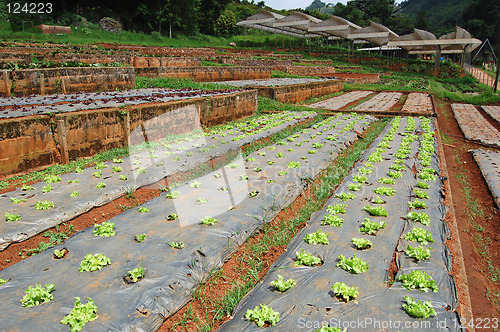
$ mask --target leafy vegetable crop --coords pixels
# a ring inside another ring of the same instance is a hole
[[[330,205],[326,207],[326,211],[330,213],[335,215],[340,213],[345,215],[346,211],[347,204],[333,204],[335,205]]]
[[[338,227],[342,227],[344,222],[343,218],[333,214],[328,214],[323,217],[321,224],[322,225],[328,225]]]
[[[395,179],[393,178],[386,177],[382,177],[378,179],[379,184],[380,183],[387,184],[395,184]]]
[[[343,282],[336,282],[332,287],[332,289],[334,293],[338,298],[342,298],[345,302],[348,302],[357,298],[359,294],[358,287],[352,287],[348,286]]]
[[[409,212],[406,217],[409,220],[411,220],[415,222],[419,222],[422,224],[427,226],[430,225],[430,216],[423,212]]]
[[[93,255],[90,253],[88,253],[81,262],[79,270],[81,272],[87,271],[92,272],[97,270],[101,270],[102,267],[106,266],[111,264],[111,259],[100,253]]]
[[[350,199],[354,199],[356,196],[354,194],[350,193],[346,193],[342,192],[341,194],[337,193],[336,192],[335,197],[339,198],[344,202]]]
[[[408,202],[410,208],[417,209],[425,209],[426,207],[426,202],[420,201],[417,199],[413,202]]]
[[[406,303],[401,306],[406,312],[409,315],[416,318],[422,318],[427,319],[431,316],[435,316],[436,312],[433,307],[431,301],[426,301],[422,302],[418,300],[416,302],[411,296],[403,296]]]
[[[272,307],[268,307],[266,304],[262,304],[259,306],[261,307],[257,306],[253,309],[248,309],[245,315],[245,318],[254,321],[257,326],[263,327],[267,321],[271,326],[276,325],[279,320],[280,314],[272,309]]]
[[[320,258],[316,257],[309,253],[305,252],[305,250],[301,248],[301,252],[296,252],[296,261],[295,265],[315,266],[318,265],[322,264],[322,262]]]
[[[356,248],[357,249],[361,250],[366,249],[368,249],[372,247],[372,244],[370,240],[361,238],[352,238],[351,241]]]
[[[277,280],[272,281],[271,284],[273,286],[281,292],[284,292],[289,289],[293,287],[297,284],[295,280],[293,279],[289,279],[285,281],[283,276],[281,275],[277,275]]]
[[[300,166],[300,162],[296,161],[290,161],[287,165],[288,168],[299,168]]]
[[[5,221],[9,222],[21,220],[19,219],[23,218],[19,215],[13,214],[6,212],[5,215]]]
[[[135,235],[135,238],[136,242],[140,243],[144,241],[146,239],[147,235],[145,233],[141,234]]]
[[[394,195],[396,192],[396,190],[394,188],[390,187],[378,187],[374,189],[374,192],[379,195],[394,196]]]
[[[104,222],[100,224],[95,224],[93,232],[94,236],[99,236],[108,237],[115,236],[115,232],[114,229],[115,223],[109,222]]]
[[[82,330],[86,323],[94,320],[98,318],[97,311],[97,306],[93,302],[91,298],[88,298],[88,302],[82,305],[80,297],[75,297],[75,304],[72,310],[69,315],[65,316],[60,322],[65,325],[70,325],[70,331],[73,332]]]
[[[186,245],[182,242],[171,242],[170,241],[169,246],[175,249],[179,249],[179,250],[184,248],[185,246]]]
[[[173,191],[172,191],[166,194],[166,198],[173,199],[177,199],[180,194],[180,192],[176,190],[175,190]]]
[[[145,269],[142,267],[144,266],[141,266],[128,271],[126,277],[132,281],[135,282],[139,281],[139,280],[144,278],[145,274]]]
[[[421,246],[415,247],[408,245],[408,246],[405,251],[405,252],[409,257],[414,259],[416,262],[426,260],[430,258],[430,248],[426,248]]]
[[[417,242],[421,243],[423,245],[427,245],[429,241],[430,242],[434,242],[431,232],[427,231],[420,227],[413,227],[411,231],[406,234],[405,235],[405,240]]]
[[[25,291],[26,294],[24,296],[21,300],[22,305],[25,307],[30,307],[48,302],[53,299],[53,295],[49,293],[55,290],[55,284],[47,284],[43,288],[39,283],[34,286],[29,286]]]
[[[34,206],[35,209],[38,210],[46,210],[55,207],[54,203],[53,203],[49,201],[37,201]]]
[[[387,217],[388,215],[388,213],[384,206],[372,206],[368,205],[364,207],[363,206],[363,210],[367,211],[370,215],[375,216],[383,216]]]
[[[414,189],[415,194],[418,198],[423,199],[429,199],[429,197],[428,193],[422,190],[418,189]]]
[[[321,244],[328,245],[329,243],[328,236],[329,234],[320,230],[316,232],[308,234],[304,237],[304,241],[309,244]]]
[[[426,272],[418,270],[410,271],[410,274],[403,274],[398,277],[398,281],[403,282],[403,287],[407,289],[407,290],[416,289],[420,290],[422,292],[429,292],[430,289],[434,292],[438,292],[439,288],[438,288],[436,283],[431,276],[429,276]]]
[[[63,256],[67,253],[67,249],[64,248],[60,250],[58,249],[54,250],[53,255],[54,253],[55,258],[59,259],[65,257]]]
[[[367,271],[369,267],[368,263],[364,262],[359,258],[355,255],[351,258],[347,258],[342,255],[340,255],[336,258],[340,260],[339,261],[336,266],[338,266],[345,270],[346,271],[355,274],[363,273]]]
[[[203,217],[200,221],[202,224],[209,225],[213,225],[218,222],[218,220],[214,218],[209,216],[207,216]]]

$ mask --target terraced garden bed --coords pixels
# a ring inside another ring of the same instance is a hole
[[[324,209],[313,215],[308,224],[287,248],[286,253],[279,258],[262,281],[237,307],[233,319],[222,326],[221,331],[254,330],[256,326],[249,310],[266,305],[276,312],[279,319],[263,320],[271,330],[318,330],[323,327],[380,329],[391,321],[391,329],[402,329],[406,326],[420,326],[425,329],[441,328],[459,330],[455,284],[451,275],[451,257],[443,240],[448,236],[441,193],[442,182],[439,178],[439,162],[432,123],[427,119],[397,118],[365,153]],[[294,280],[294,286],[287,290],[280,289],[271,281],[280,279],[279,274],[286,280]],[[411,283],[409,275],[427,273],[428,285]],[[413,302],[406,295],[425,303],[426,309],[417,313],[413,308]],[[304,259],[304,254],[311,254],[310,262]],[[348,262],[354,257],[354,263]]]
[[[136,189],[156,182],[178,172],[188,172],[211,160],[233,154],[242,147],[256,140],[264,139],[286,128],[308,120],[315,116],[315,113],[287,113],[264,115],[252,121],[243,120],[232,125],[213,129],[207,132],[197,130],[182,136],[178,141],[175,135],[156,142],[146,141],[142,135],[138,136],[129,149],[141,151],[127,157],[99,164],[92,168],[80,169],[75,173],[71,173],[60,176],[47,176],[44,182],[33,184],[29,188],[25,186],[0,196],[0,208],[4,213],[19,216],[19,220],[0,224],[0,250],[5,249],[10,243],[23,241],[54,226],[58,225],[86,212],[93,208],[110,202],[128,193],[133,193]],[[36,209],[37,202],[49,202],[47,209]],[[131,133],[133,139],[137,133]]]
[[[451,106],[454,115],[462,131],[467,139],[478,142],[487,146],[500,147],[500,132],[485,119],[473,105],[469,104],[452,104]]]
[[[314,178],[335,159],[342,150],[358,139],[358,133],[363,133],[375,119],[368,116],[339,114],[273,145],[236,160],[220,169],[178,186],[134,210],[130,210],[110,220],[110,224],[84,230],[54,249],[69,251],[64,258],[54,261],[53,252],[46,251],[0,272],[0,277],[7,281],[2,287],[2,311],[9,319],[1,318],[12,328],[19,326],[64,331],[67,327],[59,323],[71,309],[76,297],[81,297],[84,304],[90,297],[97,308],[98,318],[88,323],[88,328],[110,330],[140,328],[146,330],[156,329],[163,319],[177,310],[190,298],[191,290],[202,282],[229,257],[246,239],[299,195],[307,179]],[[18,302],[27,287],[36,283],[45,284],[49,282],[55,285],[56,290],[52,300],[40,306],[25,308]],[[102,267],[94,272],[90,258],[99,251],[106,256],[101,258]],[[140,268],[144,269],[134,281],[133,276]],[[134,283],[122,281],[125,276]]]
[[[244,80],[223,82],[226,84],[235,87],[252,89],[256,89],[260,96],[271,98],[284,103],[299,103],[312,98],[316,98],[342,91],[344,85],[342,81],[327,79],[299,78],[275,78],[267,80]]]
[[[373,93],[372,91],[353,91],[346,93],[336,97],[328,99],[315,103],[308,105],[309,107],[327,110],[335,111],[346,108],[346,107],[355,103],[363,98],[367,97]]]
[[[397,92],[381,92],[362,104],[360,104],[353,108],[353,111],[361,112],[366,113],[383,115],[394,114],[399,113],[395,110],[393,108],[404,94]]]

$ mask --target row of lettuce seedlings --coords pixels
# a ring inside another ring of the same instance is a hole
[[[301,132],[293,135],[275,145],[268,147],[267,151],[278,151],[275,156],[267,160],[267,165],[272,165],[283,157],[284,147],[293,142],[297,147],[301,147],[304,143],[308,144],[308,154],[315,155],[317,149],[323,149],[323,154],[329,154],[329,147],[324,148],[320,141],[324,139],[332,142],[337,140],[339,135],[353,130],[356,124],[367,116],[354,114],[347,115],[339,113],[335,116],[328,118]],[[70,331],[80,331],[86,323],[97,319],[97,307],[89,297],[87,303],[83,304],[80,297],[75,297],[75,305],[71,312],[61,320],[62,324],[70,325]],[[37,284],[28,287],[25,291],[25,295],[20,301],[25,308],[39,305],[49,302],[55,298],[52,293],[56,288],[55,284],[48,283],[44,286]],[[101,253],[87,253],[80,263],[79,272],[91,272],[98,271],[112,263],[110,258]],[[95,237],[111,237],[116,235],[115,223],[110,221],[94,225],[93,233]],[[145,277],[146,269],[142,263],[139,267],[129,270],[123,278],[128,283],[136,283]],[[69,253],[66,248],[53,250],[53,259],[65,259]],[[200,219],[201,224],[212,226],[220,221],[210,215]],[[182,198],[174,187],[164,196],[168,199]],[[185,243],[178,241],[170,241],[168,246],[179,250],[184,249]],[[147,239],[147,233],[134,235],[134,241],[140,243]],[[300,161],[292,161],[286,164],[286,168],[295,169],[300,167]],[[189,183],[190,187],[196,189],[203,185],[199,181],[195,180]],[[277,168],[273,178],[288,175],[287,171],[283,172]],[[148,207],[142,206],[137,209],[138,214],[151,212]],[[198,198],[195,204],[202,205],[207,204],[207,198]],[[179,216],[175,213],[168,215],[168,220],[176,220]],[[249,166],[255,174],[260,173],[260,167]],[[265,148],[254,153],[261,157],[265,156]],[[256,161],[255,157],[248,156],[246,160],[249,164]],[[251,198],[256,197],[259,192],[253,191],[247,195]],[[238,180],[249,180],[247,175],[239,175]],[[10,281],[0,278],[0,286]],[[226,166],[228,168],[239,168],[233,163]],[[293,155],[293,148],[287,148],[286,151]],[[220,178],[221,174],[215,174],[214,178]],[[302,156],[301,160],[307,160],[307,156]],[[341,131],[336,127],[343,125]],[[219,191],[225,191],[222,186]],[[268,184],[275,180],[269,180]],[[368,125],[370,121],[363,124]],[[337,130],[339,134],[334,133]]]
[[[426,208],[426,201],[429,197],[425,190],[430,187],[428,182],[437,181],[436,170],[429,167],[431,158],[435,151],[434,142],[434,133],[431,128],[429,119],[421,117],[421,128],[425,131],[422,135],[418,156],[422,167],[418,175],[419,182],[413,192],[417,198],[412,202],[408,202],[410,210],[405,219],[420,223],[425,226],[430,224],[430,217],[424,212],[413,211]],[[348,186],[349,191],[336,194],[343,202],[355,198],[355,192],[359,191],[367,180],[365,175],[373,172],[374,164],[383,160],[382,155],[389,146],[400,126],[400,116],[392,121],[390,130],[374,152],[368,157],[368,161],[358,170],[358,174],[354,175]],[[397,179],[403,177],[404,160],[410,158],[411,150],[410,144],[419,138],[415,133],[415,118],[407,118],[408,124],[405,129],[401,145],[394,155],[396,158],[386,177],[379,178],[378,182],[384,185],[394,185]],[[407,290],[417,289],[423,292],[437,292],[438,288],[435,281],[425,271],[415,270],[410,273],[400,275],[398,279]],[[254,321],[257,326],[276,325],[279,320],[280,314],[264,303],[252,309],[248,309],[245,315],[246,319]],[[437,314],[430,301],[418,301],[409,296],[404,296],[405,303],[401,306],[407,314],[415,318],[428,318]],[[353,274],[365,273],[370,265],[354,255],[351,259],[339,254],[337,266]],[[321,225],[341,227],[344,221],[340,214],[345,214],[347,204],[335,204],[326,207],[327,213],[323,218]],[[348,285],[343,282],[336,282],[332,287],[333,293],[341,300],[347,302],[354,300],[359,296],[358,287]],[[413,227],[411,231],[404,235],[405,240],[418,242],[423,245],[434,241],[430,232],[421,227]],[[405,251],[407,258],[418,262],[430,258],[430,249],[422,246],[408,246]],[[296,266],[317,266],[322,264],[321,259],[302,249],[301,252],[296,252]],[[367,205],[362,208],[373,216],[387,216],[389,212],[384,208],[385,201],[379,197],[371,201],[372,205]],[[374,222],[367,218],[362,222],[359,231],[367,235],[376,235],[379,230],[385,227],[385,221]],[[306,234],[303,240],[308,244],[329,244],[328,233],[318,230],[317,232]],[[277,274],[277,279],[271,282],[271,286],[281,292],[285,292],[297,284],[294,279],[285,280],[283,276]],[[364,238],[351,238],[352,244],[357,250],[366,250],[372,247],[371,240]],[[376,195],[394,196],[397,190],[388,186],[383,186],[373,189]],[[341,331],[341,328],[324,326],[316,330],[322,332]]]
[[[17,222],[19,229],[13,230],[9,224],[7,233],[0,237],[5,239],[3,245],[8,245],[13,233],[26,233],[22,223],[49,220],[37,231],[42,231],[84,212],[80,210],[85,206],[102,205],[126,193],[132,193],[135,188],[155,182],[175,172],[176,168],[181,167],[187,170],[195,168],[196,164],[206,161],[215,156],[221,155],[251,142],[257,138],[267,137],[281,129],[314,116],[315,112],[285,112],[263,115],[251,120],[241,120],[234,123],[215,127],[206,132],[200,130],[186,135],[176,135],[165,138],[159,142],[148,142],[145,151],[134,153],[134,147],[130,148],[133,155],[125,159],[114,158],[111,163],[102,161],[93,167],[84,170],[79,168],[73,173],[62,175],[46,175],[44,182],[33,185],[23,185],[20,189],[6,194],[0,200],[0,207],[5,210],[4,217],[7,223]],[[95,201],[95,204],[82,204],[75,199],[81,195]],[[23,211],[30,206],[37,211],[44,211],[53,209],[53,213],[42,212],[42,214],[30,211],[23,217]],[[195,155],[201,155],[196,161]],[[98,195],[91,194],[97,190]],[[62,214],[56,209],[64,210]]]

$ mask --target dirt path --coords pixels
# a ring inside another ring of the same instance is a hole
[[[442,100],[436,99],[436,109],[450,181],[454,209],[462,247],[462,253],[464,258],[474,319],[476,323],[482,320],[499,317],[500,303],[500,258],[498,254],[500,247],[500,218],[492,197],[477,165],[468,150],[484,147],[466,140],[460,130],[449,105]]]

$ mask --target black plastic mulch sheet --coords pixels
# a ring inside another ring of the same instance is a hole
[[[418,171],[422,168],[415,156],[419,144],[418,139],[411,144],[412,150],[411,157],[405,160],[403,174],[393,186],[377,183],[378,178],[386,176],[402,137],[398,133],[387,150],[383,155],[384,161],[374,164],[374,173],[367,175],[368,180],[361,190],[356,192],[348,190],[348,184],[352,182],[353,176],[361,174],[356,170],[365,164],[369,155],[375,150],[387,132],[387,128],[363,155],[349,176],[344,181],[336,193],[347,192],[354,193],[357,198],[345,201],[347,214],[338,214],[345,220],[342,227],[320,226],[323,216],[327,213],[325,209],[317,212],[287,248],[287,252],[276,261],[262,281],[235,309],[234,318],[223,325],[219,331],[257,331],[263,329],[245,318],[246,311],[264,303],[281,314],[277,325],[265,328],[271,331],[314,331],[324,326],[337,327],[351,331],[410,331],[459,330],[460,321],[455,311],[457,300],[454,279],[449,273],[451,269],[451,259],[449,251],[443,242],[448,236],[448,230],[444,222],[445,208],[441,191],[442,180],[438,179],[429,183],[431,188],[423,190],[429,194],[429,199],[424,199],[428,208],[414,211],[428,213],[432,225],[427,226],[403,219],[409,211],[408,201],[414,201],[413,192],[418,181],[412,170],[414,165]],[[395,260],[399,269],[396,278],[413,270],[423,270],[436,280],[439,289],[438,293],[425,293],[417,290],[407,291],[398,280],[390,287],[388,283],[388,271],[395,251]],[[425,246],[432,248],[430,260],[416,263],[409,259],[403,251],[407,245],[420,246],[417,242],[404,241],[404,235],[415,226],[419,226],[431,232],[435,242]],[[406,294],[420,301],[431,301],[437,315],[427,320],[411,318],[402,308],[403,298]],[[351,274],[336,266],[338,254],[350,258],[355,254],[370,265],[368,271],[360,274]],[[335,297],[331,287],[337,282],[344,282],[349,286],[359,287],[359,295],[356,301],[344,302]],[[386,201],[387,217],[375,217],[362,210],[364,206],[377,196]],[[372,221],[384,220],[387,226],[374,237],[359,232],[360,223],[367,217]],[[302,249],[322,259],[323,264],[317,267],[295,266],[296,253]],[[319,229],[329,234],[329,245],[309,245],[304,240],[304,236]],[[282,294],[272,286],[270,282],[277,279],[277,275],[282,275],[286,280],[293,278],[298,284]],[[356,250],[351,243],[351,238],[363,238],[371,240],[373,247],[366,250]],[[392,187],[398,191],[393,197],[375,194],[373,189],[380,186]],[[439,171],[438,157],[434,153],[430,166]],[[334,196],[327,201],[327,206],[343,202]],[[399,133],[405,128],[406,120],[402,118]]]
[[[492,194],[496,204],[500,209],[500,152],[478,149],[476,150],[470,150],[481,171]]]
[[[4,250],[11,243],[23,241],[56,225],[60,224],[86,212],[95,207],[103,205],[114,200],[128,192],[153,183],[176,173],[194,170],[201,164],[213,159],[233,153],[248,143],[267,137],[307,119],[313,118],[317,113],[311,112],[287,112],[280,115],[275,114],[264,116],[258,121],[263,124],[240,139],[232,141],[245,133],[245,126],[225,130],[207,137],[203,136],[194,139],[182,140],[178,143],[159,145],[153,150],[136,153],[123,159],[122,163],[105,162],[106,168],[100,170],[93,167],[84,169],[82,173],[72,173],[61,175],[62,182],[48,184],[41,181],[33,185],[34,190],[23,191],[20,189],[0,195],[0,216],[4,217],[5,212],[21,216],[20,220],[6,222],[4,218],[0,223],[0,250]],[[145,143],[148,137],[148,130],[144,134],[139,127],[138,134],[134,131],[131,135],[131,143],[136,144]],[[37,201],[48,201],[54,203],[55,207],[48,210],[37,210],[33,207]],[[189,108],[182,111],[197,114],[196,108]],[[276,117],[276,122],[267,123],[266,119],[272,116]],[[43,192],[43,187],[49,185],[53,188],[50,192]],[[10,198],[26,200],[17,204],[12,202]],[[98,183],[103,183],[107,186],[97,190]],[[113,167],[121,167],[121,172],[113,172]],[[102,170],[100,179],[92,175]],[[261,132],[255,132],[265,126],[269,127]],[[74,191],[78,192],[78,196],[70,196]],[[72,180],[78,180],[78,183],[67,183]],[[196,120],[192,125],[194,130],[197,125]],[[244,124],[246,120],[238,121]],[[125,175],[127,180],[122,179]]]
[[[135,208],[109,220],[115,224],[116,235],[112,237],[95,237],[92,227],[78,233],[54,249],[68,248],[69,253],[64,259],[54,260],[52,249],[31,257],[0,272],[0,278],[10,281],[0,286],[0,321],[2,330],[25,330],[68,331],[68,326],[58,323],[73,307],[75,297],[80,297],[85,304],[90,297],[97,307],[98,319],[84,326],[85,331],[154,331],[162,322],[164,317],[171,315],[190,299],[192,290],[227,260],[248,237],[279,213],[279,208],[287,205],[301,193],[304,178],[313,178],[336,158],[341,150],[355,142],[358,138],[375,119],[369,116],[341,115],[325,121],[314,129],[305,130],[279,145],[264,148],[249,155],[249,163],[241,158],[216,171],[184,184],[142,205],[150,212],[140,212]],[[20,300],[28,286],[51,283],[56,285],[53,300],[43,305],[27,308],[22,306]],[[102,253],[111,259],[112,264],[94,272],[79,272],[80,263],[87,253]],[[126,284],[123,279],[128,270],[142,266],[146,269],[145,278],[136,283]],[[215,217],[219,222],[211,226],[200,224],[200,219],[206,216]],[[145,233],[148,237],[141,243],[134,242],[133,236]],[[170,246],[171,242],[183,242],[184,249],[175,249]],[[288,168],[289,161],[300,161],[300,168]],[[312,144],[316,144],[316,153],[311,154]],[[178,220],[171,220],[174,213],[178,215]],[[167,195],[178,195],[175,199],[167,198]],[[274,165],[268,165],[268,160],[275,161]],[[332,136],[337,140],[325,140]]]
[[[199,97],[228,94],[236,92],[235,90],[213,91],[214,92],[199,90],[142,89],[130,90],[122,92],[102,92],[62,95],[53,95],[30,97],[4,98],[0,98],[0,105],[5,107],[10,106],[12,108],[0,109],[0,118],[13,118],[34,115],[73,112],[84,110],[91,110],[103,108],[133,106],[148,103],[163,103],[171,101]]]

